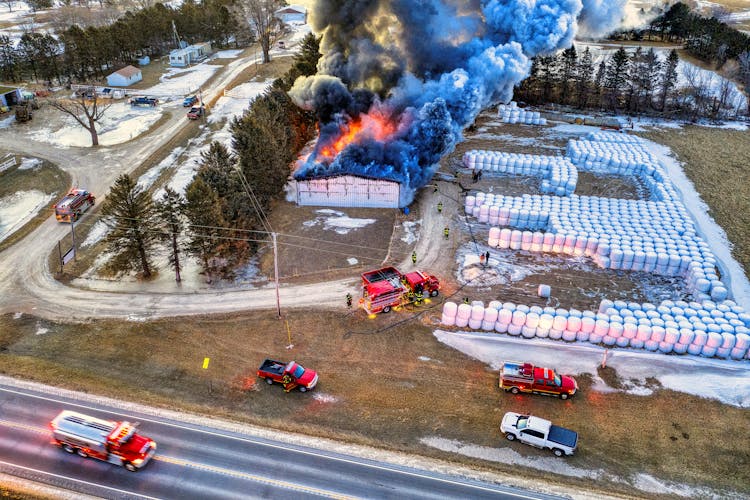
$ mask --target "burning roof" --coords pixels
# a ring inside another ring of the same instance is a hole
[[[317,144],[295,173],[297,180],[343,174],[349,174],[397,181],[403,185],[409,202],[416,190],[429,182],[441,157],[452,150],[461,137],[462,129],[471,123],[481,110],[496,102],[510,100],[514,86],[527,76],[532,56],[553,52],[568,46],[579,29],[610,28],[621,19],[625,0],[514,0],[318,0],[310,15],[314,32],[322,34],[318,75],[299,78],[289,94],[299,106],[315,112],[319,121],[319,136]]]

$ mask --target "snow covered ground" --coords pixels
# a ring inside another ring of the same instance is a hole
[[[365,227],[376,222],[376,219],[366,219],[352,218],[348,216],[343,212],[330,209],[315,210],[318,215],[315,219],[302,223],[306,227],[322,226],[324,230],[337,232],[335,233],[343,235],[350,233],[351,231]]]
[[[658,380],[664,388],[717,400],[730,405],[745,408],[750,407],[750,367],[747,362],[710,359],[692,356],[672,356],[631,349],[615,349],[607,350],[603,347],[577,342],[570,343],[541,339],[516,338],[487,332],[452,332],[437,329],[434,334],[439,341],[485,363],[494,370],[498,370],[504,360],[524,360],[541,366],[564,367],[563,371],[574,375],[586,373],[593,375],[596,382],[593,389],[603,392],[617,391],[597,377],[597,369],[607,351],[606,365],[615,369],[625,385],[625,392],[643,396],[653,393],[646,380],[650,378]]]
[[[55,195],[47,195],[41,191],[37,190],[31,190],[29,191],[19,191],[7,197],[0,199],[0,242],[5,239],[31,219],[44,207],[50,204]]]

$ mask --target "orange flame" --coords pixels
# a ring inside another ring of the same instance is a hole
[[[338,154],[350,144],[354,143],[358,143],[366,139],[373,139],[380,142],[385,142],[397,131],[397,125],[393,123],[386,117],[379,113],[371,113],[362,116],[345,124],[341,127],[340,134],[336,139],[321,147],[318,153],[318,159],[330,161],[334,159]]]

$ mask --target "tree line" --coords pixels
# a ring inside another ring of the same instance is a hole
[[[679,57],[676,50],[672,50],[663,58],[652,48],[645,50],[639,46],[630,54],[622,46],[611,55],[595,62],[591,49],[587,46],[582,54],[573,46],[556,54],[536,57],[533,61],[530,76],[521,83],[515,93],[516,99],[532,104],[554,103],[579,109],[593,109],[636,114],[657,113],[689,119],[704,117],[719,119],[734,117],[742,110],[736,108],[740,96],[731,82],[725,79],[715,82],[709,80],[714,77],[694,67],[686,67],[682,76],[687,84],[682,88],[678,88],[678,69]]]
[[[249,43],[250,31],[242,25],[231,9],[232,0],[201,0],[199,4],[192,0],[187,0],[176,7],[159,3],[134,12],[129,11],[109,25],[80,27],[76,24],[70,26],[55,37],[47,33],[25,32],[16,47],[8,35],[0,35],[0,78],[5,81],[15,82],[30,79],[49,83],[66,84],[76,81],[84,82],[103,77],[114,67],[129,63],[141,56],[158,57],[175,48],[174,27],[181,39],[192,42],[209,41],[218,46],[226,46],[231,40],[240,45]]]
[[[297,76],[314,74],[319,56],[319,40],[309,33],[304,40],[291,68],[282,78],[277,79],[265,93],[253,100],[248,110],[232,122],[232,151],[216,140],[202,154],[197,174],[187,187],[184,196],[167,187],[161,198],[156,201],[127,174],[119,176],[102,206],[102,220],[110,229],[104,240],[112,257],[107,266],[114,273],[135,271],[148,279],[154,272],[154,255],[162,248],[168,249],[171,265],[179,282],[182,258],[185,253],[197,259],[209,281],[215,277],[230,278],[237,267],[247,261],[267,235],[267,225],[263,222],[274,201],[281,195],[290,173],[290,165],[304,145],[315,135],[315,119],[312,113],[301,110],[292,102],[287,93]]]

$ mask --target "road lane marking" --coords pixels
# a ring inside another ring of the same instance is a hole
[[[399,469],[397,465],[382,465],[364,462],[364,458],[360,460],[346,458],[342,456],[334,456],[327,453],[319,453],[282,444],[277,444],[268,440],[261,441],[262,438],[253,438],[229,435],[224,433],[176,424],[142,416],[129,415],[116,410],[104,409],[77,403],[29,393],[0,386],[1,391],[90,410],[117,415],[137,421],[145,421],[165,426],[253,444],[345,463],[399,474],[483,491],[502,494],[525,500],[537,500],[540,495],[535,495],[530,492],[519,492],[509,487],[493,487],[487,485],[441,477],[424,473]]]
[[[103,485],[71,477],[31,468],[6,462],[0,460],[0,465],[5,465],[10,467],[40,474],[87,485],[107,490],[134,496],[150,500],[161,500],[157,497],[153,497],[146,495]],[[52,486],[67,489],[67,488],[52,484]]]
[[[0,425],[17,428],[23,430],[40,434],[50,434],[48,430],[40,427],[23,424],[4,420],[0,420]]]
[[[338,500],[354,500],[358,497],[353,497],[325,490],[261,476],[205,464],[198,463],[164,455],[157,455],[151,460],[165,462],[180,466],[193,468],[219,474],[226,475],[261,483],[273,486],[309,494],[331,498]]]

